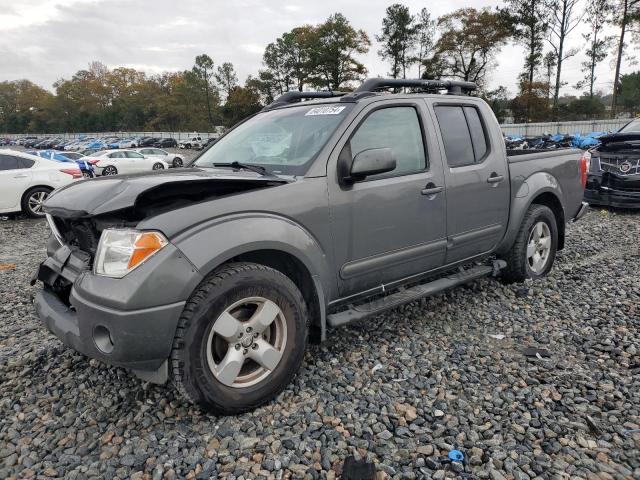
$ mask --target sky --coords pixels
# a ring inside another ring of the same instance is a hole
[[[342,12],[355,28],[365,30],[373,42],[369,52],[359,58],[369,70],[369,76],[385,76],[390,67],[376,55],[380,47],[375,40],[375,34],[379,34],[385,10],[393,1],[365,0],[332,0],[314,1],[292,0],[152,0],[0,0],[0,81],[27,78],[50,90],[57,79],[70,77],[78,70],[86,68],[91,61],[99,61],[112,68],[122,66],[135,68],[151,74],[188,69],[192,66],[196,55],[207,53],[217,65],[228,60],[233,63],[241,81],[261,68],[264,47],[286,31],[303,24],[318,24],[335,12]],[[511,45],[503,48],[497,57],[498,64],[489,74],[489,87],[506,86],[511,94],[516,94],[516,77],[522,69],[524,53],[522,47]],[[465,7],[496,7],[502,1],[468,0],[399,0],[415,14],[423,7],[428,8],[434,17]],[[584,52],[565,61],[563,80],[569,83],[561,93],[574,94],[580,93],[572,87],[583,75],[580,70]],[[609,91],[612,85],[613,67],[611,56],[598,67],[596,88]],[[583,28],[577,28],[569,39],[569,46],[584,50]],[[411,73],[417,77],[417,67],[412,67]],[[627,61],[623,72],[632,69]]]

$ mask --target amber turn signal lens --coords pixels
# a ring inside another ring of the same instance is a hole
[[[132,253],[128,264],[128,268],[131,269],[143,261],[151,255],[165,246],[167,242],[163,237],[154,232],[144,232],[139,235],[134,244],[134,249]]]

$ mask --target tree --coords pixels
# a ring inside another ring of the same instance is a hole
[[[640,21],[640,0],[616,0],[613,7],[613,14],[612,23],[619,27],[620,30],[618,35],[615,72],[614,77],[613,92],[611,104],[611,108],[612,116],[615,117],[616,113],[617,101],[621,87],[621,66],[627,44],[627,38],[629,33],[638,35],[637,31],[633,31],[634,26],[637,26]]]
[[[553,120],[557,122],[558,101],[561,87],[562,65],[564,61],[577,53],[577,49],[565,50],[567,38],[571,33],[580,23],[585,13],[579,14],[577,7],[581,0],[547,0],[547,7],[551,10],[551,15],[549,27],[549,36],[548,40],[554,54],[556,63],[556,75],[553,102]]]
[[[211,80],[214,74],[214,62],[207,54],[203,54],[196,57],[194,66],[192,69],[193,74],[200,80],[204,88],[206,97],[206,103],[209,121],[212,126],[214,123],[212,114],[211,97],[210,92],[212,88]]]
[[[503,123],[507,115],[509,107],[508,93],[506,87],[500,85],[497,89],[484,92],[482,98],[488,103],[495,115],[499,123]]]
[[[621,76],[619,98],[621,106],[622,104],[634,117],[640,110],[640,71],[634,73],[623,75]]]
[[[445,64],[445,75],[480,84],[484,83],[488,67],[493,63],[497,52],[504,46],[511,35],[511,30],[503,15],[485,8],[480,10],[472,8],[464,8],[438,18],[438,26],[442,34],[436,45],[437,54]]]
[[[549,85],[545,82],[539,82],[535,81],[530,84],[527,79],[522,79],[520,83],[520,92],[511,102],[511,109],[516,122],[527,122],[547,121],[549,117],[549,104],[548,97]]]
[[[416,33],[417,49],[417,53],[414,60],[418,65],[418,77],[422,78],[422,69],[424,65],[426,72],[428,65],[426,65],[428,59],[432,59],[435,49],[437,34],[436,21],[431,18],[431,13],[424,7],[416,17],[414,26]],[[434,77],[424,77],[427,78],[436,78]]]
[[[355,30],[342,14],[337,13],[332,15],[323,23],[317,27],[317,41],[314,46],[313,53],[314,76],[310,79],[313,84],[321,88],[325,87],[331,90],[339,90],[347,87],[349,82],[363,79],[367,71],[363,64],[356,59],[354,55],[367,53],[370,45],[370,41],[366,33],[362,30]]]
[[[312,75],[314,70],[313,52],[317,45],[317,29],[309,25],[305,25],[286,32],[274,42],[268,45],[263,56],[263,61],[271,77],[281,93],[292,88],[302,91]]]
[[[553,52],[549,51],[544,55],[543,61],[545,72],[545,80],[548,86],[547,91],[547,98],[551,98],[552,89],[551,85],[553,76],[557,65],[556,57]]]
[[[225,126],[230,127],[247,117],[259,111],[262,107],[260,103],[260,94],[249,84],[244,87],[236,86],[232,87],[225,104],[222,110]]]
[[[602,62],[607,56],[607,51],[610,45],[611,37],[605,36],[603,31],[608,21],[611,11],[611,7],[610,0],[589,0],[586,11],[586,22],[589,27],[589,31],[582,34],[587,46],[586,52],[588,60],[582,63],[582,70],[585,74],[585,78],[576,84],[576,88],[582,88],[587,87],[590,99],[594,97],[594,86],[596,79],[595,71],[598,64]]]
[[[225,62],[217,68],[217,72],[215,75],[216,82],[221,85],[222,89],[227,97],[228,97],[232,89],[236,86],[238,81],[232,62]]]
[[[401,4],[393,4],[386,9],[386,15],[383,19],[382,24],[382,31],[381,35],[376,35],[376,40],[382,43],[382,48],[378,51],[378,55],[385,60],[390,60],[392,65],[390,76],[395,79],[402,72],[402,78],[406,78],[406,72],[407,66],[411,64],[414,58],[410,56],[410,50],[412,49],[416,35],[416,28],[413,17],[410,13],[409,8]]]
[[[545,0],[506,0],[507,7],[501,11],[513,25],[513,33],[515,41],[524,46],[526,50],[526,54],[524,62],[524,70],[522,77],[530,83],[534,82],[536,73],[542,65],[543,59],[543,50],[545,37],[548,29],[548,22],[549,14],[545,4]]]

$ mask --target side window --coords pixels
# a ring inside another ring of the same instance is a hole
[[[458,106],[435,106],[436,115],[444,144],[447,162],[450,167],[456,167],[475,163],[475,159],[471,139],[462,107]]]
[[[480,118],[478,110],[474,107],[466,106],[464,110],[467,121],[468,124],[475,156],[475,161],[478,162],[482,161],[488,150],[488,144],[482,122]]]
[[[24,158],[19,158],[19,168],[27,169],[33,167],[33,165],[36,163],[33,160]]]
[[[476,108],[467,106],[436,106],[435,111],[443,141],[448,165],[453,168],[481,162],[484,158],[488,150],[488,144],[482,122]]]
[[[125,152],[121,152],[124,153],[122,154],[129,158],[143,158],[145,157],[141,154],[137,152],[129,151]]]
[[[144,149],[140,151],[140,153],[145,154],[150,154],[152,153],[151,149]]]
[[[167,153],[162,150],[158,149],[154,149],[153,152],[154,154],[159,155],[167,155]]]
[[[383,108],[370,114],[358,128],[350,140],[352,158],[362,151],[377,148],[390,148],[395,156],[397,164],[395,170],[389,174],[396,175],[423,170],[427,167],[423,137],[416,108],[408,106]]]
[[[8,155],[0,154],[0,171],[5,170],[12,170],[20,168],[18,161],[18,157]]]

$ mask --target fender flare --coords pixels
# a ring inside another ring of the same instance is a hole
[[[566,220],[566,212],[564,212],[565,198],[560,182],[552,175],[547,172],[537,172],[522,181],[512,200],[507,232],[497,248],[495,252],[499,255],[507,253],[511,248],[514,242],[526,212],[537,197],[543,194],[549,193],[555,196],[558,200],[563,210],[564,217]],[[564,231],[564,225],[558,225],[559,230]]]
[[[326,329],[326,302],[336,291],[335,279],[331,277],[329,266],[330,260],[319,242],[309,231],[299,224],[286,217],[260,212],[251,212],[216,218],[203,223],[181,233],[172,240],[199,272],[204,276],[231,259],[240,255],[262,250],[277,250],[293,257],[303,264],[312,280],[319,305],[321,336],[325,339]]]

